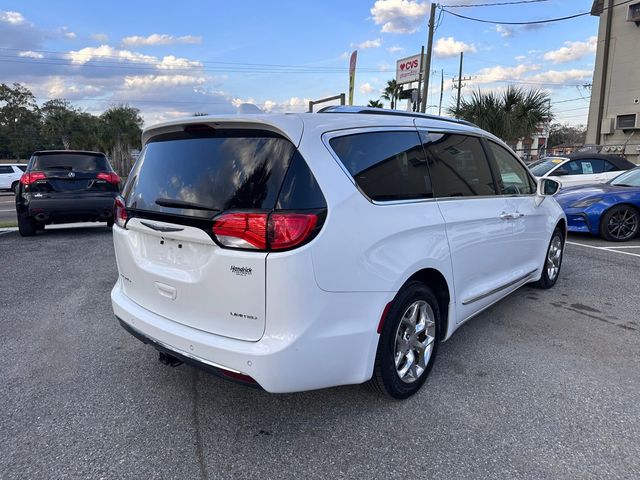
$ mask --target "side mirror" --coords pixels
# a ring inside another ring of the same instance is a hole
[[[551,196],[557,193],[560,189],[561,185],[558,181],[548,178],[541,178],[538,183],[537,192],[538,196]]]

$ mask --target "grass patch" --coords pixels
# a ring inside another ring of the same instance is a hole
[[[17,221],[0,221],[0,228],[6,228],[13,227],[17,227]]]

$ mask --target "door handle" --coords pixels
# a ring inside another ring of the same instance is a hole
[[[517,212],[510,213],[502,212],[499,217],[500,219],[504,220],[517,219],[523,217],[524,215],[523,213]]]

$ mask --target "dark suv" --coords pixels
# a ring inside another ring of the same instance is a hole
[[[81,222],[85,221],[106,222],[109,227],[113,225],[112,211],[115,198],[119,191],[120,178],[114,171],[103,153],[87,151],[38,151],[33,154],[23,175],[20,180],[20,184],[16,197],[16,203],[19,231],[22,236],[32,236],[38,230],[44,229],[45,224]]]

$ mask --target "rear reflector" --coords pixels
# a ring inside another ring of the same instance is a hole
[[[106,180],[108,183],[115,184],[119,184],[120,180],[120,178],[116,173],[112,172],[101,172],[97,174],[97,178],[102,180]]]
[[[128,216],[123,198],[119,196],[115,198],[114,204],[113,213],[114,222],[120,227],[125,228],[126,223],[128,219]]]
[[[39,180],[47,179],[46,178],[46,176],[44,172],[40,172],[36,171],[37,172],[33,172],[25,173],[21,176],[20,181],[23,185],[29,185]]]
[[[272,213],[234,212],[221,214],[214,220],[213,232],[219,243],[230,248],[260,250],[265,251],[290,249],[300,245],[308,239],[318,224],[318,215],[314,213]]]
[[[383,310],[378,326],[377,331],[378,335],[379,334],[383,331],[382,330],[384,323],[392,304],[392,302],[388,302]]]

